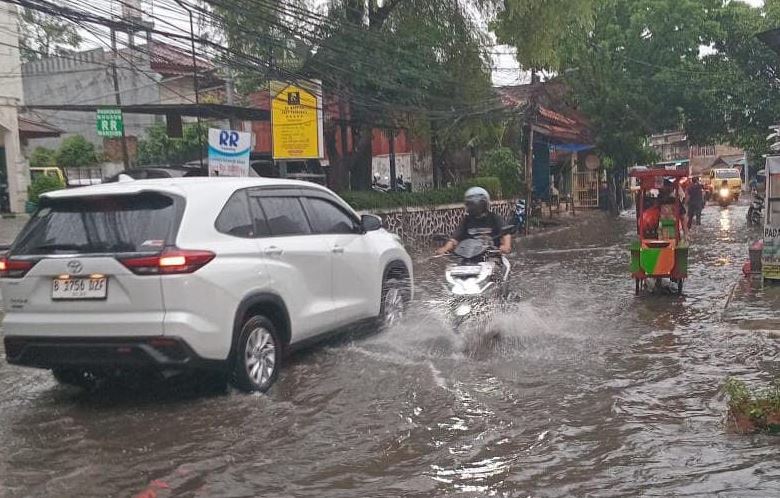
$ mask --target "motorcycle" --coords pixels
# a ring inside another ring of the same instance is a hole
[[[451,323],[455,331],[459,332],[467,322],[478,320],[478,323],[485,323],[484,319],[508,301],[509,293],[508,279],[511,271],[511,266],[506,256],[496,248],[494,240],[479,238],[461,240],[451,256],[458,260],[446,268],[445,273],[448,295],[448,310]],[[503,228],[501,236],[516,232],[516,226],[509,226]]]
[[[518,232],[524,230],[525,226],[529,221],[529,219],[537,219],[541,217],[542,209],[542,201],[534,197],[532,204],[529,217],[527,210],[527,202],[523,199],[517,200],[515,206],[514,223],[515,227]]]
[[[756,193],[754,195],[751,205],[748,209],[747,214],[747,221],[748,225],[761,225],[763,220],[764,198]]]
[[[723,186],[718,190],[717,195],[717,201],[721,208],[725,208],[729,206],[734,200],[731,192],[728,187]]]
[[[526,201],[523,199],[519,199],[515,205],[515,209],[514,222],[518,230],[523,230],[525,226],[526,220]]]

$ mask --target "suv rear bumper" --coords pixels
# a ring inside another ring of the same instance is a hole
[[[51,337],[5,336],[4,343],[8,364],[48,369],[62,367],[149,369],[165,370],[212,369],[224,367],[225,362],[203,359],[184,341],[177,337],[162,336],[142,337],[69,338]]]

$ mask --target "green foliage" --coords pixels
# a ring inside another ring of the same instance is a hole
[[[726,393],[728,397],[728,407],[732,416],[740,416],[749,418],[758,428],[780,429],[774,426],[780,424],[780,379],[775,380],[770,386],[762,389],[751,390],[745,383],[734,378],[728,378],[724,387]]]
[[[506,0],[491,26],[497,37],[499,42],[517,47],[517,59],[523,67],[538,69],[559,69],[565,61],[565,45],[572,33],[582,32],[592,27],[594,7],[598,0]]]
[[[168,138],[166,125],[162,123],[157,123],[146,130],[146,138],[138,141],[138,161],[140,165],[180,165],[199,158],[199,148],[203,147],[204,155],[208,144],[207,129],[204,125],[190,124],[183,127],[183,138]]]
[[[394,192],[382,193],[366,191],[353,191],[340,193],[340,196],[356,210],[372,210],[408,207],[422,207],[463,202],[463,195],[466,187],[451,187],[453,188],[416,192]]]
[[[58,166],[66,168],[89,166],[98,162],[94,145],[90,142],[80,135],[73,135],[63,140],[56,154],[56,162]]]
[[[350,177],[355,188],[369,188],[371,175],[371,128],[401,126],[411,129],[415,136],[436,139],[437,155],[449,149],[460,149],[476,137],[480,143],[496,133],[486,132],[494,125],[495,98],[492,94],[487,35],[462,2],[443,2],[439,0],[390,0],[383,2],[359,0],[331,0],[324,14],[310,3],[302,0],[259,5],[252,0],[213,4],[221,19],[221,28],[232,48],[267,62],[288,78],[317,79],[322,81],[324,97],[341,106],[350,121],[348,131],[356,139],[353,151],[339,150],[335,144],[340,130],[334,120],[325,130],[325,145],[329,153],[334,179],[339,188],[346,188],[346,178]],[[270,76],[245,65],[237,76],[242,91],[265,89]]]
[[[19,17],[19,44],[20,54],[23,61],[33,61],[47,57],[65,55],[78,48],[83,40],[75,25],[68,21],[62,20],[50,15],[27,8],[22,8]]]
[[[41,195],[47,192],[63,189],[66,186],[58,179],[60,178],[44,175],[39,175],[32,183],[28,189],[28,197],[30,202],[37,203]]]
[[[30,167],[37,168],[56,166],[56,151],[51,149],[39,146],[34,149],[30,155],[29,160]]]
[[[496,177],[500,181],[501,190],[505,195],[512,196],[516,195],[524,189],[524,182],[522,171],[521,162],[510,148],[504,147],[486,151],[480,159],[479,166],[479,171],[481,176]]]
[[[491,177],[469,179],[463,184],[451,188],[414,192],[393,192],[383,193],[364,191],[357,191],[343,192],[339,195],[356,210],[371,210],[413,207],[427,207],[439,205],[463,203],[465,190],[473,186],[479,186],[485,188],[490,194],[492,199],[496,200],[502,198],[501,184],[497,178]]]
[[[502,183],[499,178],[491,176],[492,177],[477,177],[465,180],[462,186],[466,189],[474,186],[481,187],[487,190],[491,197],[491,199],[499,199],[503,198],[503,192]]]

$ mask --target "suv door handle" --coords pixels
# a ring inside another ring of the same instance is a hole
[[[278,256],[282,255],[283,251],[282,249],[275,246],[270,246],[272,247],[269,247],[264,250],[264,254],[267,256]]]
[[[343,254],[345,249],[343,248],[345,247],[338,246],[334,246],[332,250],[333,253],[336,254]]]

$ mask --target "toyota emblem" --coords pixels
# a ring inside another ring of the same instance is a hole
[[[81,262],[77,260],[72,260],[67,263],[67,268],[70,274],[80,274],[83,270],[83,266]]]

